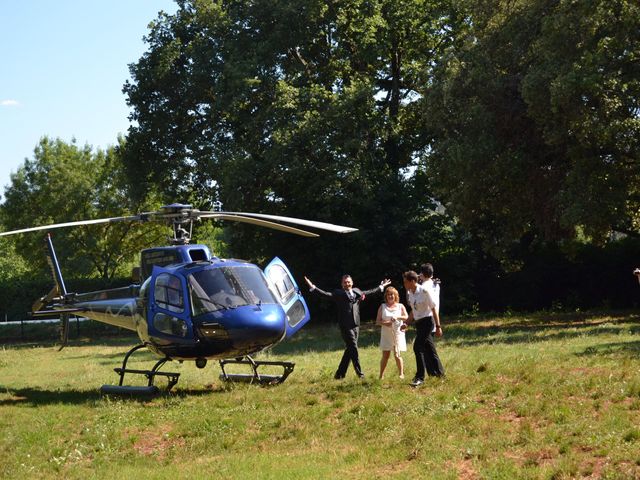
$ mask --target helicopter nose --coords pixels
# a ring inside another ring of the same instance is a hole
[[[250,307],[243,307],[236,310],[233,320],[227,323],[230,338],[236,350],[256,351],[272,345],[280,341],[285,334],[286,330],[286,318],[282,309],[274,306],[264,306],[258,309]]]
[[[216,323],[208,323],[200,328],[201,334],[210,341],[219,341],[223,339],[231,345],[233,349],[239,353],[252,353],[272,345],[280,341],[286,332],[286,317],[282,309],[272,305],[264,305],[258,308],[254,306],[241,307],[225,311],[223,318],[218,318]]]

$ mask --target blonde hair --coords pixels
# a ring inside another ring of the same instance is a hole
[[[388,293],[394,294],[393,295],[395,302],[399,302],[399,299],[400,301],[398,290],[393,287],[388,287],[385,291],[385,292],[384,296],[386,300],[386,297]]]

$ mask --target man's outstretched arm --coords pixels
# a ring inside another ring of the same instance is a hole
[[[304,276],[304,278],[311,292],[316,292],[321,295],[329,297],[333,297],[333,295],[331,292],[327,292],[317,287],[308,277]]]
[[[361,292],[364,296],[373,294],[384,291],[384,288],[390,284],[392,280],[388,279],[384,279],[379,285],[380,286]]]

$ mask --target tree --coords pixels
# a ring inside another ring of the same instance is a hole
[[[600,243],[614,230],[637,236],[640,231],[639,161],[640,115],[640,31],[638,24],[640,6],[631,0],[595,1],[544,0],[505,2],[493,1],[469,4],[467,27],[447,55],[434,78],[434,86],[425,101],[429,128],[435,134],[427,160],[429,172],[437,182],[436,192],[465,227],[483,237],[486,248],[508,257],[515,242],[526,245],[537,239],[556,240],[584,235]]]
[[[640,3],[627,0],[590,2],[559,2],[552,15],[541,24],[541,35],[531,47],[535,61],[522,83],[523,97],[529,107],[529,114],[540,128],[546,144],[561,149],[569,166],[565,183],[559,197],[561,223],[571,227],[577,225],[596,240],[606,237],[612,230],[636,236],[640,234],[640,113]]]
[[[3,252],[0,256],[0,283],[10,281],[21,276],[27,272],[28,268],[24,260],[17,254],[14,240],[3,236],[0,240],[0,252]]]
[[[273,0],[222,2],[181,0],[176,15],[160,15],[147,36],[149,50],[130,68],[133,80],[124,87],[136,126],[129,130],[126,160],[129,171],[134,172],[142,187],[157,184],[168,197],[220,198],[229,210],[265,211],[352,225],[362,230],[338,242],[330,236],[304,245],[289,237],[286,245],[281,234],[234,227],[234,252],[257,260],[274,249],[297,257],[299,268],[318,268],[317,258],[328,259],[320,267],[327,272],[352,268],[371,276],[387,271],[397,271],[410,261],[410,242],[429,225],[429,217],[414,218],[423,205],[432,205],[429,188],[416,190],[412,168],[427,146],[422,127],[425,120],[419,102],[428,87],[430,73],[439,53],[448,43],[458,20],[445,2],[418,0],[328,2],[317,0]]]
[[[52,140],[44,136],[35,148],[33,159],[26,159],[24,163],[12,177],[10,186],[5,190],[5,200],[0,209],[2,224],[5,231],[49,224],[129,215],[150,209],[150,203],[135,203],[130,200],[131,196],[119,155],[122,145],[94,152],[90,146],[78,147],[74,141],[66,143],[59,139]],[[130,268],[140,248],[150,245],[161,238],[159,227],[127,222],[118,222],[58,229],[52,232],[59,260],[75,277],[88,276],[98,276],[107,280],[118,274],[129,274],[124,269]],[[41,233],[24,233],[16,244],[16,250],[32,267],[47,271]]]

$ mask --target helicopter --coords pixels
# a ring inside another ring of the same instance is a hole
[[[162,222],[172,227],[171,245],[144,249],[140,255],[140,266],[134,268],[134,283],[128,286],[85,293],[67,292],[50,233],[45,236],[47,261],[51,269],[54,285],[50,292],[33,303],[32,317],[59,315],[60,321],[61,350],[68,342],[70,315],[76,315],[136,332],[140,341],[125,354],[121,367],[113,368],[119,379],[118,385],[104,385],[99,389],[103,394],[126,395],[156,395],[161,391],[155,383],[156,377],[166,377],[168,392],[178,382],[180,373],[160,370],[169,361],[194,361],[197,368],[204,368],[210,360],[218,360],[221,370],[220,379],[227,381],[247,381],[262,384],[283,383],[295,367],[293,362],[255,360],[252,356],[292,336],[310,320],[309,310],[298,286],[284,262],[276,256],[262,271],[258,266],[242,260],[217,258],[206,245],[190,244],[194,223],[202,219],[225,220],[246,223],[308,237],[316,237],[320,235],[287,224],[340,233],[350,233],[358,229],[333,224],[289,217],[252,213],[222,211],[221,204],[216,202],[212,211],[202,211],[187,204],[175,203],[163,206],[159,210],[135,215],[52,224],[0,233],[1,236],[108,222]],[[132,355],[142,349],[148,349],[159,358],[150,370],[129,368],[127,364]],[[125,375],[140,375],[146,377],[147,386],[124,385]],[[225,367],[230,364],[249,366],[249,374],[228,373]],[[282,374],[260,374],[259,367],[282,369]]]

